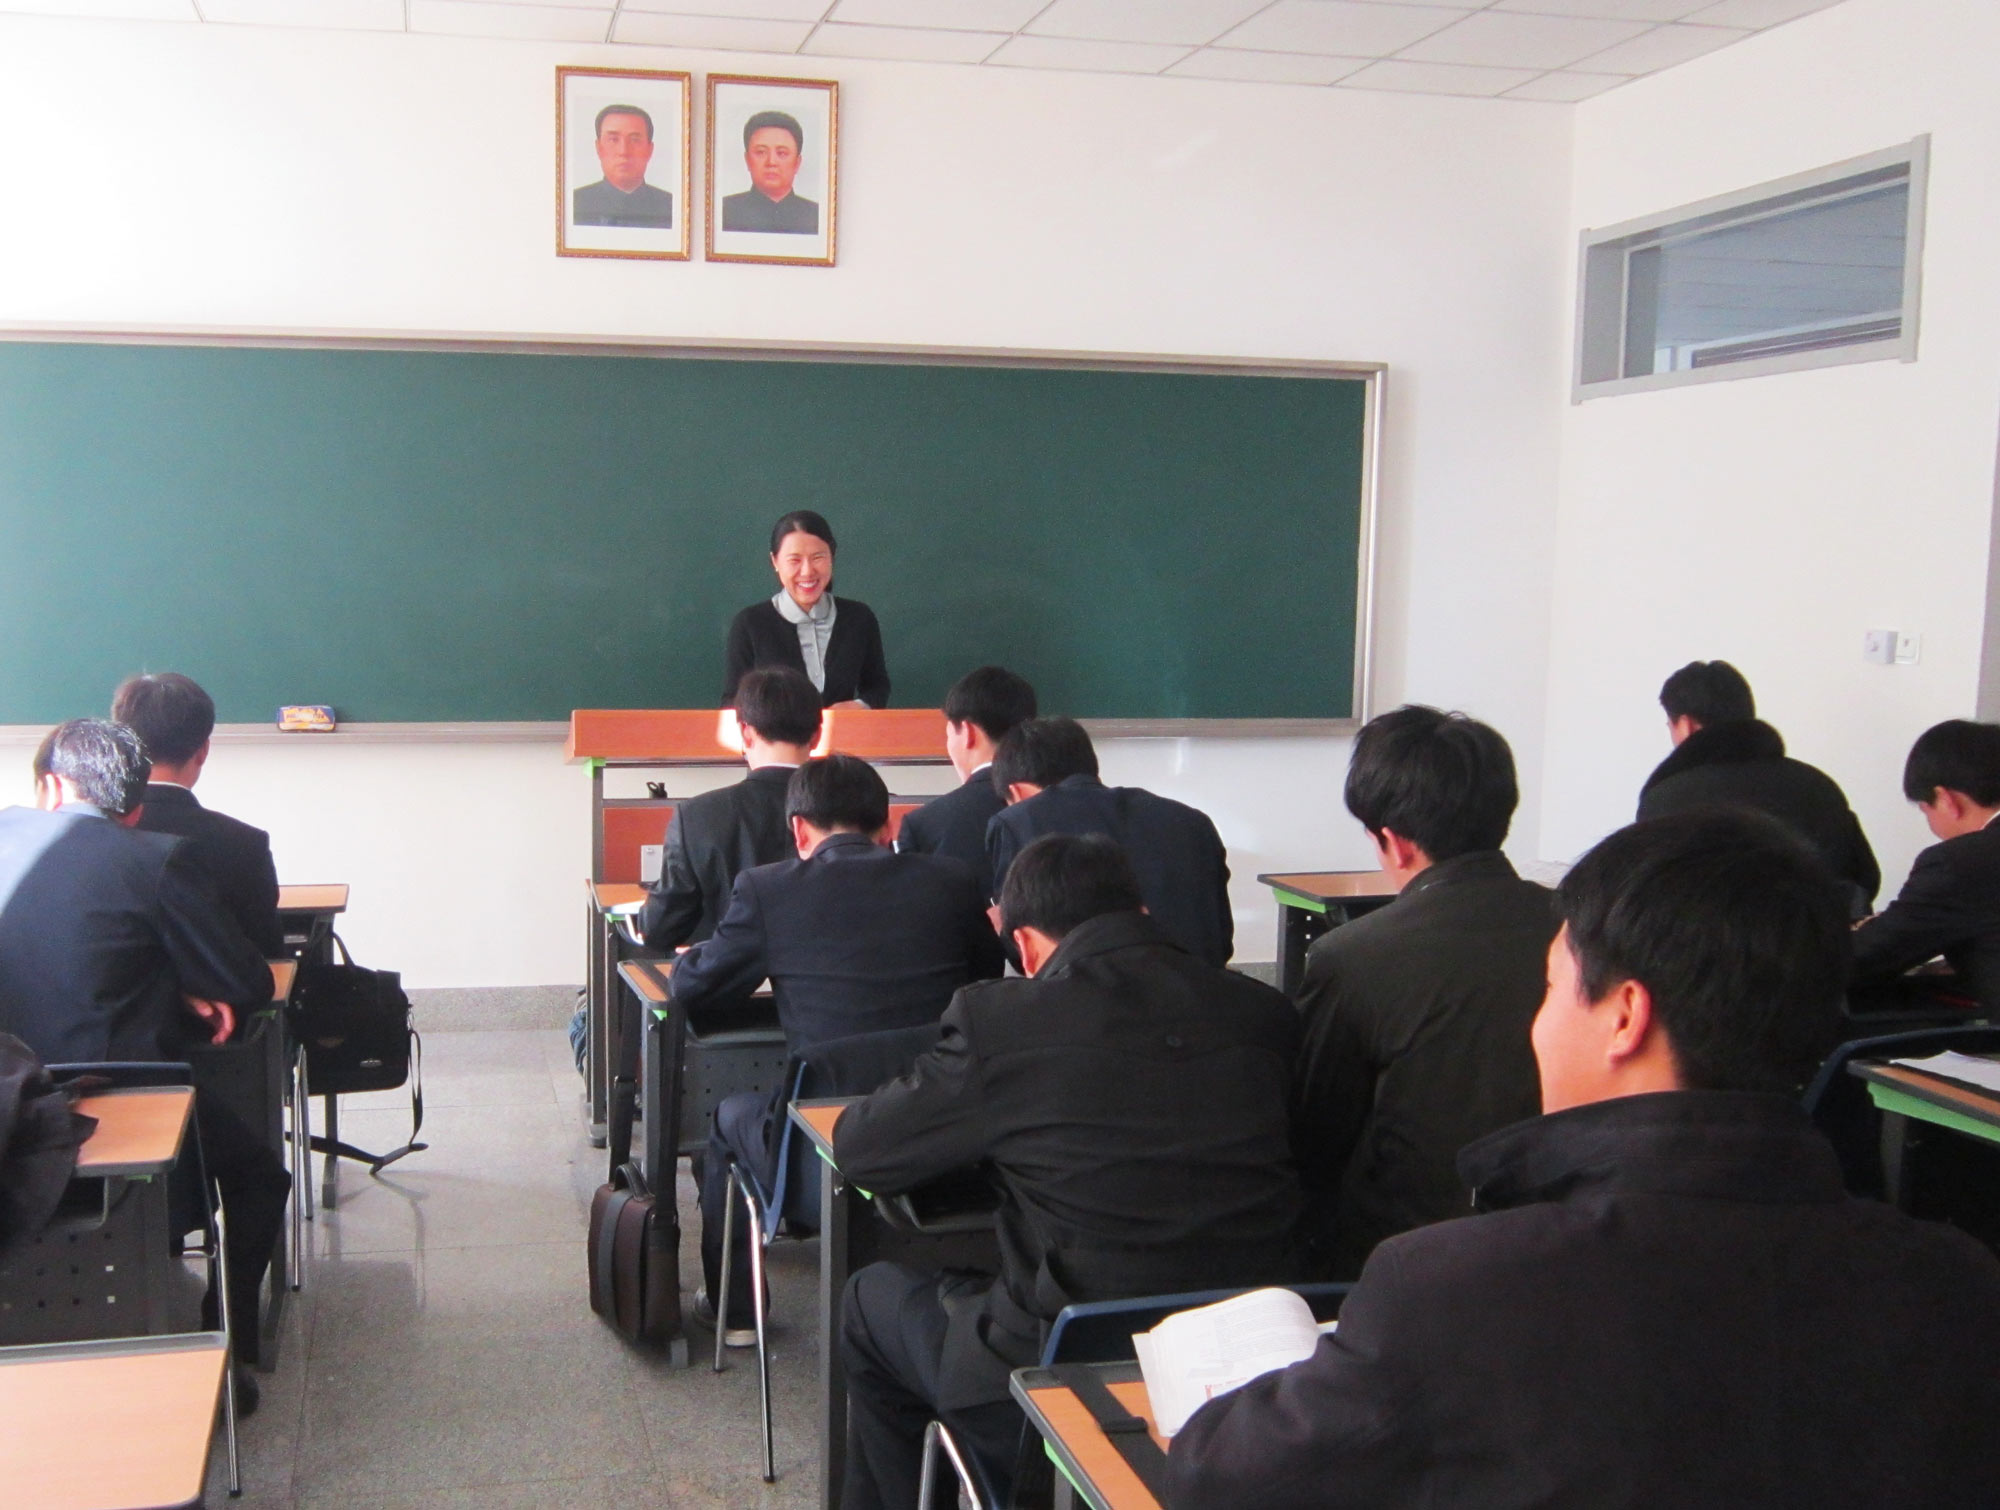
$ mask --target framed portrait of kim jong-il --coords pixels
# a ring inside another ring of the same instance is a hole
[[[706,149],[706,256],[711,261],[833,266],[836,246],[838,85],[833,81],[715,74],[707,76]]]
[[[685,260],[691,255],[691,77],[688,73],[559,66],[557,73],[557,251],[560,256]]]

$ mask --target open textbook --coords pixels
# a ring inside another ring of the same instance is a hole
[[[1926,1057],[1893,1059],[1893,1064],[1928,1072],[1991,1092],[2000,1093],[2000,1058],[1965,1054],[1953,1050]]]
[[[1263,1374],[1304,1359],[1313,1352],[1322,1333],[1333,1331],[1337,1322],[1317,1323],[1306,1300],[1292,1290],[1273,1288],[1250,1292],[1212,1305],[1175,1314],[1133,1339],[1156,1428],[1170,1438],[1202,1404]]]

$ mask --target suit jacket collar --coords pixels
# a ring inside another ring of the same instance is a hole
[[[1468,1144],[1458,1155],[1458,1171],[1481,1211],[1562,1200],[1581,1194],[1643,1193],[1770,1203],[1831,1202],[1845,1197],[1837,1158],[1793,1097],[1745,1092],[1677,1091],[1616,1098],[1516,1123]]]
[[[879,849],[872,838],[865,834],[849,832],[837,832],[827,836],[814,850],[806,863],[832,863],[865,855],[867,851]]]
[[[1773,726],[1753,718],[1699,728],[1671,752],[1649,776],[1642,791],[1682,772],[1713,764],[1734,764],[1783,758],[1787,751],[1782,737]]]
[[[1499,879],[1519,879],[1506,855],[1498,850],[1483,850],[1465,853],[1430,865],[1407,884],[1401,895],[1409,896],[1470,881],[1487,881]]]
[[[788,785],[790,778],[797,767],[786,765],[768,765],[749,770],[745,779],[782,786]]]
[[[195,794],[187,788],[169,783],[149,782],[145,790],[144,803],[154,807],[175,806],[199,809],[201,805]]]
[[[1065,778],[1048,790],[1084,790],[1103,789],[1104,785],[1099,776],[1087,774],[1076,774]]]
[[[1035,978],[1039,979],[1059,977],[1083,960],[1126,948],[1152,946],[1179,950],[1180,946],[1169,940],[1148,915],[1137,910],[1099,915],[1076,926],[1061,941]]]

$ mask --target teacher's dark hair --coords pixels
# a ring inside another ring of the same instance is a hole
[[[1562,880],[1557,903],[1586,996],[1595,1003],[1627,979],[1646,986],[1685,1090],[1796,1092],[1837,1039],[1852,948],[1845,891],[1815,854],[1779,823],[1754,811],[1710,811],[1651,819],[1619,830],[1590,850]]]
[[[838,754],[808,761],[794,772],[787,786],[786,818],[799,818],[825,832],[850,831],[873,835],[887,826],[889,815],[889,794],[881,776],[869,763],[856,757]]]
[[[1098,759],[1088,733],[1073,719],[1055,717],[1027,719],[1007,732],[998,745],[991,770],[992,784],[1004,800],[1011,785],[1025,784],[1049,788],[1073,775],[1098,775]]]
[[[941,709],[949,723],[976,725],[990,740],[999,741],[1015,726],[1037,714],[1035,689],[1022,677],[998,666],[981,666],[962,677],[948,690]]]
[[[793,137],[796,152],[803,153],[803,132],[800,123],[790,114],[772,109],[752,114],[745,124],[743,132],[744,145],[747,149],[755,132],[767,128],[778,128],[786,131]]]
[[[1953,719],[1936,724],[1919,736],[1909,752],[1903,775],[1903,791],[1909,802],[1934,803],[1940,788],[1963,794],[1982,807],[2000,806],[2000,725]]]
[[[794,532],[802,532],[826,542],[830,552],[837,553],[837,544],[831,527],[823,516],[812,510],[794,510],[782,516],[773,527],[771,534],[770,555],[776,556],[785,537]]]
[[[1719,661],[1691,662],[1670,675],[1660,689],[1659,702],[1670,721],[1688,717],[1704,727],[1755,719],[1754,695],[1745,677],[1731,663]]]
[[[189,677],[172,672],[130,676],[116,689],[111,708],[111,718],[137,732],[152,760],[178,765],[190,759],[211,736],[215,723],[215,706],[209,694]]]
[[[768,742],[810,746],[818,739],[822,719],[820,695],[803,673],[790,667],[766,667],[747,672],[738,684],[735,705],[738,722]]]
[[[1124,849],[1108,836],[1048,834],[1022,849],[1009,868],[999,897],[1003,929],[1009,936],[1018,928],[1033,928],[1058,942],[1083,922],[1110,913],[1142,910],[1144,903],[1136,874]]]
[[[1495,729],[1463,715],[1412,704],[1368,721],[1356,737],[1344,792],[1347,809],[1376,838],[1388,830],[1417,844],[1434,863],[1473,851],[1498,849],[1506,838],[1518,800],[1516,771],[1509,747]]]
[[[44,738],[33,757],[32,770],[37,783],[51,774],[74,785],[81,800],[117,818],[127,815],[143,803],[151,765],[140,736],[125,725],[101,719],[75,719],[59,725]]]

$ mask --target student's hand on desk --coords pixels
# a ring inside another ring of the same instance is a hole
[[[213,1029],[210,1043],[218,1045],[225,1043],[232,1035],[236,1024],[233,1009],[228,1003],[203,999],[184,994],[184,1000],[194,1014]]]

